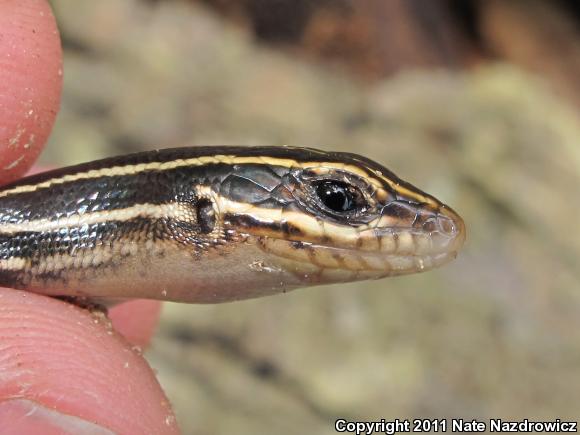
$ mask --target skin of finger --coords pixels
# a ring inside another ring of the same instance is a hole
[[[1,307],[0,312],[0,401],[23,398],[71,416],[76,416],[122,433],[177,433],[173,416],[165,397],[149,368],[142,358],[129,348],[127,343],[113,332],[107,320],[91,318],[86,312],[51,299],[11,290],[0,290]],[[57,27],[48,3],[43,0],[1,0],[0,8],[0,184],[5,184],[24,174],[38,156],[52,128],[60,103],[62,84],[62,55]],[[156,322],[159,307],[125,307],[116,318],[125,335],[143,345]],[[122,319],[141,312],[149,326],[135,329]],[[2,421],[3,430],[8,431],[7,421]]]
[[[60,103],[62,84],[62,53],[59,36],[55,20],[47,1],[43,0],[1,0],[0,5],[0,185],[16,179],[27,171],[39,155],[53,126]]]
[[[68,416],[73,416],[108,429],[115,433],[168,434],[179,433],[168,401],[149,366],[139,353],[115,331],[106,316],[89,312],[73,305],[40,295],[9,289],[0,289],[0,403],[17,399],[23,399]],[[10,421],[1,421],[1,425],[8,430]]]
[[[158,322],[161,310],[161,303],[157,301],[147,300],[138,300],[123,303],[110,309],[109,315],[115,329],[118,332],[129,342],[144,349],[149,345],[150,341]]]

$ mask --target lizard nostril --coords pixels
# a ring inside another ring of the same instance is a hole
[[[457,227],[454,221],[450,218],[446,216],[438,214],[429,218],[424,222],[422,226],[423,230],[430,233],[434,233],[436,232],[446,236],[452,237],[456,235],[457,231]]]
[[[452,236],[456,233],[456,228],[455,224],[452,219],[443,216],[439,216],[439,219],[438,219],[440,231],[445,234]]]

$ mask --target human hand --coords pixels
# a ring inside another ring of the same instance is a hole
[[[0,289],[0,427],[3,434],[41,433],[45,434],[82,433],[100,434],[111,433],[167,434],[179,433],[169,404],[151,369],[135,347],[147,344],[158,317],[160,306],[158,302],[138,301],[127,303],[111,310],[112,327],[110,320],[67,303],[40,295],[9,289]],[[62,82],[62,56],[56,23],[46,0],[0,0],[0,183],[4,184],[21,176],[30,168],[42,149],[54,122],[59,105]]]

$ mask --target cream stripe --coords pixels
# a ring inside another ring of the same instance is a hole
[[[156,205],[144,203],[136,205],[129,208],[79,214],[56,220],[43,219],[24,222],[16,224],[4,224],[0,225],[0,234],[12,234],[20,232],[32,232],[53,231],[66,228],[80,227],[84,225],[90,225],[114,221],[126,221],[140,217],[156,219],[163,218],[175,218],[183,216],[183,209],[179,204],[175,203]]]
[[[344,168],[344,164],[320,163],[299,163],[295,160],[263,157],[239,157],[232,155],[217,155],[188,159],[181,159],[165,162],[156,162],[142,163],[134,165],[116,166],[72,174],[68,174],[62,177],[50,179],[34,185],[24,185],[0,192],[0,197],[6,196],[17,193],[30,192],[57,184],[72,182],[79,180],[96,178],[128,175],[132,175],[146,171],[153,170],[164,171],[182,167],[224,163],[232,165],[237,164],[245,164],[249,163],[273,165],[288,167],[306,167],[311,166],[328,165],[332,167],[337,167]],[[362,176],[368,175],[353,165],[354,171]]]
[[[13,258],[4,259],[0,260],[0,270],[5,271],[11,271],[20,270],[24,269],[28,261],[24,258],[11,257]]]
[[[380,243],[376,236],[376,228],[380,225],[384,227],[394,225],[391,217],[381,216],[365,224],[355,228],[347,224],[343,225],[336,224],[306,213],[294,211],[286,211],[281,208],[262,208],[247,203],[239,202],[220,196],[208,186],[199,185],[194,188],[198,194],[211,199],[214,204],[218,216],[229,214],[236,216],[250,216],[253,220],[266,224],[286,222],[299,229],[305,236],[299,234],[295,236],[283,234],[285,239],[289,240],[309,242],[319,242],[323,237],[343,246],[358,247],[363,250],[376,250],[376,245],[367,241]],[[272,230],[266,226],[249,232],[253,235],[259,235],[272,236]],[[364,238],[361,248],[359,245],[359,238]]]
[[[217,213],[218,219],[227,213],[237,216],[248,216],[257,221],[266,224],[278,223],[284,221],[300,229],[304,235],[299,234],[295,236],[283,234],[292,240],[309,241],[319,241],[325,237],[338,244],[356,247],[358,239],[362,237],[370,239],[376,237],[373,231],[378,224],[384,225],[389,223],[380,218],[365,225],[354,228],[348,225],[338,225],[305,213],[290,211],[285,212],[281,209],[260,208],[247,203],[234,201],[220,196],[207,186],[197,186],[193,188],[201,195],[211,198]],[[138,218],[158,219],[162,218],[181,219],[189,219],[190,210],[185,210],[183,204],[175,202],[157,205],[145,203],[122,209],[85,213],[62,218],[57,220],[42,219],[12,224],[6,224],[0,225],[0,234],[12,234],[20,232],[33,232],[54,231],[67,228],[77,228],[83,226],[115,221],[123,222]],[[272,235],[272,230],[266,227],[262,228],[258,227],[247,232],[256,235]],[[221,221],[216,227],[221,226]]]
[[[283,220],[299,228],[309,240],[318,240],[325,236],[336,242],[355,245],[361,230],[373,228],[373,221],[363,227],[354,228],[347,225],[338,225],[318,219],[308,214],[297,212],[290,212],[282,213],[282,209],[272,209],[256,207],[246,203],[233,201],[222,197],[213,192],[209,192],[209,188],[199,189],[201,195],[210,195],[215,202],[219,217],[227,213],[239,216],[247,215],[259,222],[270,223],[275,223]],[[156,205],[145,203],[122,209],[87,213],[54,220],[43,219],[13,224],[0,225],[0,234],[12,234],[20,232],[33,232],[54,231],[67,228],[76,228],[86,225],[117,221],[128,221],[139,217],[152,219],[169,218],[177,219],[184,218],[187,212],[183,209],[183,205],[175,203]],[[257,228],[249,233],[257,235],[267,235],[272,233],[272,229],[264,228]],[[296,240],[303,240],[304,237],[299,236]]]
[[[298,228],[303,234],[292,235],[280,233],[284,239],[289,240],[308,242],[319,242],[326,238],[335,244],[345,247],[357,248],[357,242],[360,237],[374,238],[374,221],[355,228],[348,225],[338,225],[315,217],[309,214],[291,211],[285,212],[281,209],[275,209],[261,208],[243,203],[233,201],[222,197],[218,197],[218,208],[221,214],[229,213],[238,216],[248,216],[255,220],[266,224],[284,221]],[[247,232],[253,235],[274,237],[272,229],[265,227],[257,227]]]
[[[151,170],[165,171],[181,167],[223,163],[232,165],[237,164],[261,164],[295,168],[324,167],[347,171],[366,179],[378,188],[382,188],[381,179],[399,193],[415,198],[423,202],[434,203],[431,199],[401,186],[377,171],[368,168],[362,169],[354,165],[337,162],[301,162],[291,159],[286,159],[263,156],[253,157],[243,157],[232,155],[214,155],[188,159],[179,159],[167,162],[158,162],[142,163],[134,165],[117,166],[73,174],[69,174],[62,177],[50,179],[38,184],[20,186],[0,192],[0,198],[20,193],[31,192],[55,185],[73,182],[79,180],[128,175],[132,175]],[[371,172],[377,179],[369,178],[367,170]]]
[[[212,197],[219,217],[227,213],[239,216],[247,215],[259,222],[267,223],[287,222],[299,228],[303,233],[295,236],[284,234],[280,231],[278,235],[267,227],[262,228],[258,227],[246,231],[255,236],[282,236],[288,240],[297,240],[305,242],[318,242],[323,241],[325,245],[331,240],[330,246],[376,252],[379,245],[382,252],[396,252],[396,245],[386,250],[374,231],[375,222],[356,228],[345,225],[338,225],[301,212],[285,212],[281,209],[270,209],[253,206],[221,197],[206,186],[197,186],[199,194]],[[140,217],[155,219],[162,218],[184,219],[189,214],[180,203],[160,204],[162,205],[142,204],[123,209],[88,213],[52,221],[40,220],[0,226],[0,233],[7,234],[28,231],[49,231],[113,221],[127,221]],[[109,261],[112,254],[109,250],[100,251],[92,247],[93,256],[78,256],[63,254],[41,258],[39,272],[64,270],[75,264],[74,268],[94,266]],[[0,261],[0,270],[24,270],[29,264],[26,258],[10,258]],[[413,252],[414,246],[409,235],[404,247],[406,251]],[[118,249],[133,250],[139,248],[135,245],[124,245]],[[155,243],[151,242],[151,246],[141,244],[149,252],[155,248]],[[216,226],[216,231],[224,223],[220,222]],[[382,238],[393,237],[386,234]],[[358,242],[362,237],[364,243]]]

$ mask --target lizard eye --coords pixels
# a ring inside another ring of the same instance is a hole
[[[314,190],[321,204],[326,208],[335,213],[344,213],[351,212],[364,205],[363,202],[363,196],[359,189],[347,183],[336,180],[319,180],[314,183]]]

